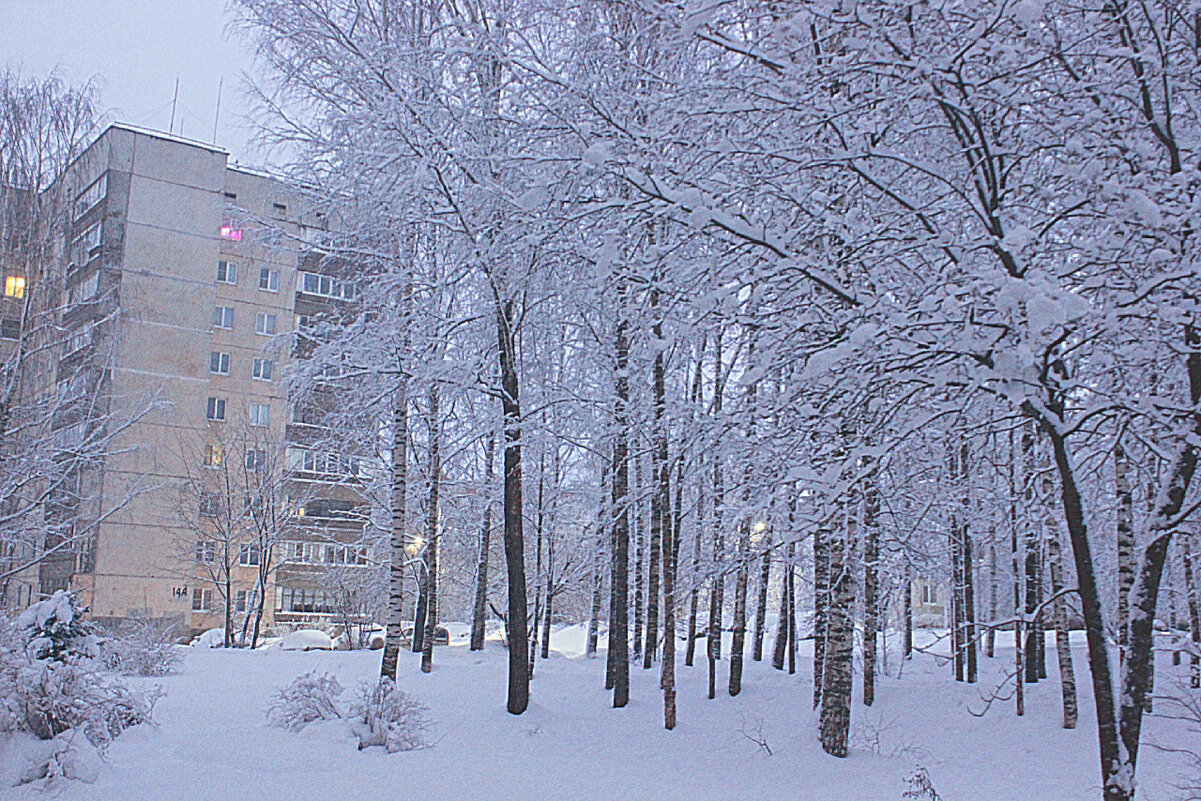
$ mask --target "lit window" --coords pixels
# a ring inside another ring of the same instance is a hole
[[[205,445],[204,452],[203,465],[210,467],[219,467],[222,460],[222,447],[219,445]]]
[[[220,237],[225,240],[236,242],[241,242],[243,235],[243,230],[234,226],[229,223],[221,225],[220,232]]]
[[[269,404],[254,403],[250,403],[248,409],[249,422],[251,426],[264,427],[269,425],[270,409]]]
[[[222,352],[211,352],[210,357],[210,372],[214,374],[223,375],[228,375],[230,367],[230,354]]]
[[[212,324],[214,328],[223,329],[233,329],[233,319],[234,311],[233,307],[225,306],[217,306],[214,308]]]
[[[257,334],[266,335],[275,335],[277,326],[277,318],[275,314],[260,312],[256,314],[256,324],[255,329]]]
[[[15,298],[23,298],[25,293],[26,283],[26,279],[21,276],[7,276],[5,282],[5,296]]]
[[[252,373],[252,378],[267,381],[272,380],[274,364],[273,360],[256,358],[253,360]]]
[[[217,271],[217,275],[216,279],[218,283],[222,283],[234,285],[237,281],[238,265],[236,262],[226,261],[218,261]]]
[[[224,421],[226,418],[226,400],[223,398],[209,397],[207,401],[207,419],[213,421]]]
[[[260,268],[259,285],[259,289],[265,291],[274,292],[278,292],[279,274],[278,270],[266,268]]]

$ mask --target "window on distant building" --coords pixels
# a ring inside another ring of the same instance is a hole
[[[211,421],[224,421],[226,418],[226,400],[223,398],[209,397],[207,401],[207,419]]]
[[[271,380],[273,376],[274,361],[268,359],[254,358],[252,368],[252,378],[267,381]]]
[[[26,278],[22,276],[7,276],[5,280],[4,296],[19,299],[24,297],[26,285]]]
[[[266,467],[267,458],[266,451],[262,449],[248,449],[245,454],[244,466],[248,470],[256,471]]]
[[[247,600],[247,590],[237,590],[235,597],[235,610],[241,612],[246,610]]]
[[[218,283],[223,283],[233,285],[237,283],[238,268],[238,264],[235,262],[220,260],[217,267],[217,275],[216,279]]]
[[[219,515],[221,506],[220,500],[220,496],[215,493],[202,493],[199,502],[199,512],[201,516],[208,517],[215,517]]]
[[[21,321],[17,318],[2,318],[0,321],[0,339],[15,339],[19,338],[21,327]]]
[[[216,306],[214,310],[212,323],[214,328],[223,329],[233,329],[233,317],[234,311],[233,307],[225,306]]]
[[[265,268],[260,268],[259,285],[260,290],[272,292],[277,292],[279,283],[279,271],[275,269]]]
[[[223,375],[228,375],[230,368],[230,354],[223,352],[211,352],[210,357],[210,372],[214,374]]]
[[[194,588],[192,599],[192,610],[202,612],[210,611],[213,607],[213,590],[210,588]]]
[[[88,227],[77,237],[72,242],[70,250],[72,264],[76,267],[81,267],[87,263],[101,243],[102,237],[102,223],[97,223]]]
[[[205,445],[204,451],[203,464],[208,467],[219,467],[221,464],[223,451],[220,445],[211,445]]]
[[[198,563],[214,563],[217,559],[217,545],[215,542],[202,540],[197,542],[195,548],[195,561]]]
[[[257,566],[260,561],[260,549],[257,543],[243,544],[240,549],[238,561],[241,566]]]
[[[234,226],[232,222],[226,221],[220,228],[220,237],[225,240],[235,242],[240,242],[243,237],[243,230],[239,227]]]
[[[259,427],[269,426],[270,408],[269,404],[254,403],[250,403],[248,407],[249,425]]]
[[[923,584],[921,588],[921,604],[937,604],[937,594],[934,588],[928,584]]]
[[[354,289],[353,284],[330,276],[307,272],[301,272],[299,280],[300,284],[300,290],[304,293],[326,297],[344,299],[350,299],[354,297]]]
[[[266,335],[275,335],[277,326],[277,319],[275,314],[261,312],[256,313],[256,324],[255,329],[257,334]]]
[[[79,195],[75,202],[75,220],[79,218],[105,198],[107,191],[107,173],[93,183]]]

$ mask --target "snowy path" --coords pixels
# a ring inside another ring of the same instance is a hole
[[[808,801],[900,801],[905,776],[918,762],[926,766],[938,792],[948,801],[1095,801],[1097,768],[1091,702],[1082,699],[1080,729],[1067,733],[1059,727],[1058,683],[1052,679],[1031,689],[1026,719],[1014,718],[1011,701],[997,705],[984,720],[968,714],[1012,654],[999,650],[997,660],[982,660],[984,680],[978,687],[956,686],[930,656],[907,665],[903,679],[882,678],[875,708],[854,707],[853,756],[841,761],[822,754],[815,737],[806,656],[793,678],[751,661],[741,697],[706,700],[704,668],[680,668],[680,725],[672,734],[662,730],[656,671],[633,670],[632,705],[613,711],[601,686],[603,662],[559,655],[538,663],[529,712],[516,718],[503,710],[505,652],[492,644],[482,655],[458,646],[438,649],[434,674],[422,676],[410,655],[402,663],[401,686],[430,706],[435,749],[390,755],[377,748],[360,754],[339,724],[323,724],[295,734],[265,726],[264,708],[274,688],[312,668],[332,671],[347,688],[377,671],[379,653],[190,650],[182,673],[161,681],[167,693],[156,710],[159,726],[134,728],[118,740],[96,785],[68,784],[54,798],[134,801],[366,799],[804,799]],[[1148,748],[1140,772],[1146,801],[1169,801],[1179,763]],[[1147,737],[1179,740],[1181,730],[1152,719]],[[9,791],[14,799],[47,798],[46,794],[29,788]],[[770,756],[743,732],[763,737],[773,752]],[[1054,678],[1053,649],[1048,662]]]

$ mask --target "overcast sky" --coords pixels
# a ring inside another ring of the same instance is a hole
[[[254,66],[249,46],[239,33],[227,30],[231,16],[226,10],[226,0],[0,0],[0,63],[18,66],[24,73],[41,75],[55,69],[72,84],[95,78],[100,87],[102,104],[112,119],[164,131],[170,127],[175,80],[180,79],[174,131],[192,139],[212,142],[219,82],[224,78],[216,144],[230,151],[231,157],[251,164],[262,158],[250,145],[251,131],[245,120],[249,108],[242,74]]]

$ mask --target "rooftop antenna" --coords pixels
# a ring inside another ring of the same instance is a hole
[[[179,80],[178,75],[175,82],[174,94],[173,97],[171,119],[169,129],[169,133],[174,133],[174,126],[178,96]]]
[[[221,76],[219,82],[214,119],[212,143],[216,147],[217,140],[218,124],[220,109],[223,84],[223,76]]]

